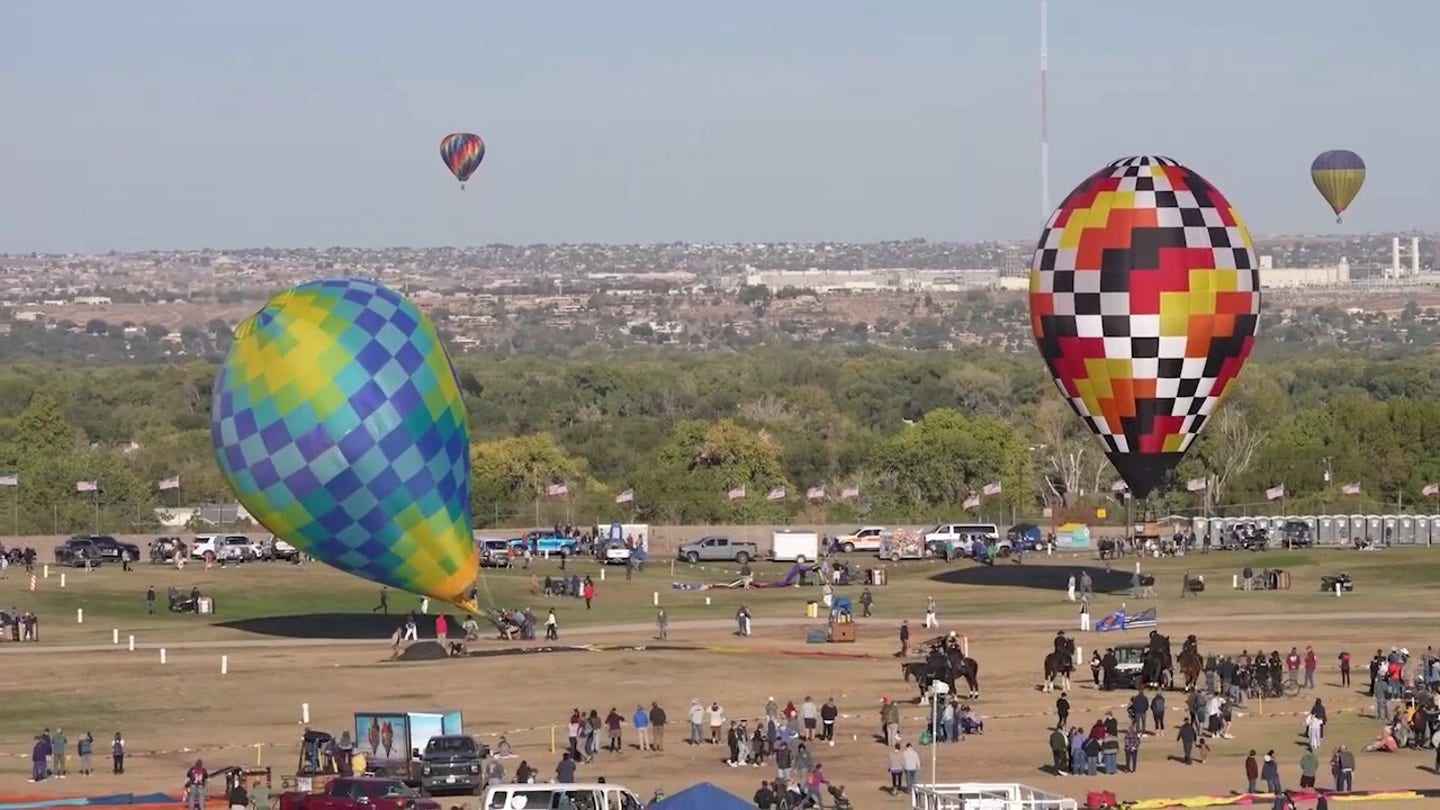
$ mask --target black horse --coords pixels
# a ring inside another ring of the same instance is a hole
[[[1174,664],[1169,637],[1152,630],[1149,636],[1149,643],[1143,655],[1140,679],[1142,684],[1162,688],[1168,688],[1173,680]]]
[[[948,686],[952,694],[957,694],[956,679],[963,679],[967,685],[969,699],[974,700],[979,698],[979,669],[977,660],[965,656],[957,650],[946,653],[937,651],[924,661],[902,663],[902,675],[907,681],[914,680],[919,689],[922,702],[935,682],[943,682]]]
[[[1198,641],[1195,635],[1190,634],[1183,643],[1181,652],[1175,660],[1184,679],[1184,686],[1187,691],[1196,688],[1204,668],[1204,659],[1198,651]]]
[[[1055,642],[1055,649],[1044,660],[1044,668],[1045,678],[1042,690],[1046,692],[1053,691],[1056,678],[1060,678],[1062,690],[1068,691],[1070,687],[1070,678],[1074,670],[1075,644],[1073,639],[1062,635],[1057,635]]]

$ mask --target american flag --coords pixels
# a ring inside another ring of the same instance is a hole
[[[9,474],[11,475],[0,476],[0,486],[7,487],[17,487],[19,483],[19,478],[18,474]]]
[[[782,486],[777,486],[770,490],[766,497],[767,501],[776,501],[783,500],[786,496],[786,489]]]
[[[1422,494],[1425,496],[1433,496],[1440,495],[1440,483],[1429,483],[1422,490]]]
[[[981,501],[978,495],[971,495],[964,501],[962,505],[965,510],[970,511],[977,509],[980,505]]]
[[[743,486],[736,486],[728,490],[727,496],[729,500],[737,500],[745,498],[746,494],[746,488]]]
[[[615,496],[615,504],[633,503],[634,499],[634,493],[633,489],[627,489]]]
[[[1198,492],[1205,491],[1208,486],[1207,480],[1204,478],[1195,478],[1187,481],[1186,486],[1187,491],[1192,492]]]
[[[75,486],[76,492],[79,493],[94,493],[99,491],[99,486],[98,481],[92,481],[78,481]]]
[[[1266,490],[1265,493],[1266,499],[1272,501],[1284,498],[1286,494],[1286,489],[1284,484],[1280,484]]]
[[[157,489],[161,491],[176,490],[180,488],[180,480],[179,476],[169,477],[158,482]]]
[[[1342,489],[1342,494],[1347,495],[1357,495],[1361,494],[1361,486],[1360,482],[1354,482],[1343,485]]]
[[[854,485],[852,486],[848,486],[843,489],[841,495],[842,499],[851,499],[858,498],[860,491],[859,485]]]
[[[1002,486],[1000,482],[993,482],[983,487],[982,491],[985,496],[994,496],[1002,493]]]
[[[553,497],[564,496],[568,494],[568,488],[567,484],[563,482],[548,484],[547,491],[548,495]]]
[[[826,496],[824,485],[811,486],[807,491],[807,499],[812,500],[823,500]]]

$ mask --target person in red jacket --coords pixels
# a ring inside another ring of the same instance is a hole
[[[586,609],[590,611],[595,594],[595,585],[592,579],[587,576],[584,582],[582,590],[583,597],[586,605]]]
[[[1315,689],[1315,674],[1318,664],[1318,660],[1316,654],[1311,646],[1307,645],[1304,657],[1304,668],[1305,676],[1303,684],[1306,689]]]
[[[1299,682],[1299,671],[1302,661],[1302,659],[1296,647],[1292,647],[1286,658],[1286,665],[1289,679]]]
[[[1341,683],[1341,687],[1348,687],[1352,684],[1350,678],[1351,672],[1351,655],[1346,651],[1342,650],[1338,655]]]

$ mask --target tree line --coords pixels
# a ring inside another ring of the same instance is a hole
[[[469,355],[456,364],[473,431],[473,508],[479,526],[619,519],[667,523],[923,521],[1038,514],[1047,505],[1059,516],[1090,520],[1099,506],[1121,515],[1112,495],[1114,476],[1095,439],[1057,394],[1038,359],[981,349],[942,353],[806,347],[717,354],[642,350],[576,359]],[[1236,389],[1170,480],[1143,506],[1158,513],[1275,511],[1263,493],[1283,483],[1288,511],[1432,510],[1436,499],[1424,493],[1440,474],[1440,361],[1429,357],[1338,356],[1251,361]],[[231,501],[209,450],[209,407],[216,366],[197,364],[107,367],[12,365],[0,371],[0,533],[86,532],[99,523],[106,531],[147,531],[156,507]],[[100,481],[99,496],[74,491],[77,481]],[[159,492],[159,480],[180,476],[181,490]],[[1207,481],[1202,492],[1186,491],[1187,480]],[[815,486],[825,487],[825,500],[806,497]],[[1000,484],[1000,494],[981,496],[988,484]],[[980,496],[979,508],[966,512],[965,501]],[[547,494],[563,482],[566,495]],[[628,490],[634,501],[615,503]],[[786,497],[766,499],[778,487]]]

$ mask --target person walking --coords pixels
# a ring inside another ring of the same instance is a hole
[[[1067,587],[1067,597],[1070,602],[1074,603],[1076,600],[1076,578],[1073,574],[1069,576]]]
[[[1337,750],[1338,766],[1338,772],[1336,780],[1337,792],[1352,792],[1354,783],[1355,760],[1353,752],[1344,745],[1340,745]]]
[[[1192,764],[1194,748],[1198,735],[1195,727],[1187,717],[1179,729],[1176,740],[1181,743],[1183,755],[1182,762],[1187,765]]]
[[[558,640],[558,620],[554,608],[550,608],[545,622],[545,639],[553,641]]]
[[[125,743],[121,733],[117,731],[114,736],[111,745],[112,767],[112,773],[116,775],[124,775]]]
[[[1165,730],[1165,699],[1162,692],[1157,690],[1150,702],[1150,708],[1156,732]]]
[[[1057,720],[1056,724],[1056,728],[1063,731],[1068,725],[1068,719],[1070,714],[1071,706],[1066,692],[1062,692],[1055,702]]]
[[[939,628],[940,624],[938,620],[936,609],[936,603],[933,597],[927,596],[927,603],[924,621],[924,627],[928,629],[932,628]]]
[[[656,620],[658,633],[657,638],[660,640],[668,640],[668,617],[664,608],[658,608]]]
[[[904,788],[904,755],[902,747],[897,742],[889,753],[889,772],[891,780],[890,791],[892,795],[898,795]]]
[[[379,595],[379,603],[372,609],[372,613],[379,612],[388,616],[388,586],[382,585]]]
[[[1081,596],[1079,607],[1079,624],[1081,632],[1089,632],[1091,628],[1090,615],[1090,610],[1088,597]]]
[[[905,658],[909,653],[910,629],[908,625],[908,619],[903,619],[899,628],[900,651],[895,656]]]
[[[446,643],[448,634],[448,622],[444,613],[440,613],[436,615],[434,624],[437,640],[442,646]]]
[[[1338,655],[1340,679],[1342,687],[1351,687],[1351,656],[1348,651],[1342,650]]]
[[[155,587],[152,585],[147,588],[145,599],[146,610],[148,615],[154,615],[155,610],[156,594]]]
[[[1052,756],[1052,767],[1056,775],[1067,775],[1069,770],[1068,753],[1068,740],[1062,726],[1052,729],[1049,738],[1049,744]]]
[[[1299,786],[1302,790],[1315,788],[1319,762],[1315,747],[1308,747],[1301,757],[1299,763],[1301,773]]]
[[[903,751],[902,756],[904,771],[905,788],[906,792],[913,793],[916,785],[920,764],[919,754],[912,745],[907,743]]]
[[[868,618],[873,616],[872,610],[873,606],[873,594],[868,586],[863,589],[858,601],[862,607],[862,618]]]

